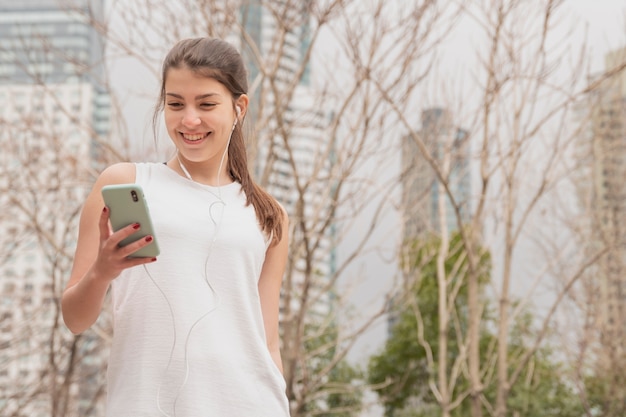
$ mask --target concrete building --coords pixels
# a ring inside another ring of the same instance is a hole
[[[595,312],[595,328],[600,330],[600,344],[605,351],[598,357],[608,361],[605,366],[610,370],[616,366],[614,361],[626,355],[623,342],[626,337],[626,327],[623,322],[626,306],[626,188],[626,175],[626,70],[601,82],[596,90],[592,91],[578,109],[578,119],[584,121],[584,129],[578,142],[576,159],[579,166],[575,183],[577,188],[579,205],[585,223],[580,225],[586,237],[582,243],[589,254],[608,246],[608,251],[593,268],[587,287],[590,291],[591,307]],[[606,54],[605,61],[607,71],[626,61],[626,47]]]
[[[258,1],[249,3],[242,11],[242,21],[247,32],[259,48],[255,52],[243,47],[254,91],[252,93],[249,118],[251,122],[272,113],[280,115],[280,120],[269,116],[267,126],[258,133],[256,148],[251,150],[251,155],[256,155],[254,162],[255,177],[284,205],[289,214],[292,225],[300,221],[297,209],[301,194],[306,210],[302,217],[310,233],[314,233],[324,221],[331,207],[331,200],[325,197],[333,188],[329,174],[333,156],[332,146],[323,134],[331,116],[323,112],[317,102],[310,86],[310,66],[302,64],[309,42],[309,19],[307,1],[299,2],[297,7],[292,7],[284,18],[288,20],[290,30],[279,40],[278,35],[282,33],[278,28],[280,24],[268,8]],[[325,316],[331,308],[331,293],[323,291],[335,269],[335,253],[332,225],[320,237],[319,245],[315,251],[313,259],[298,258],[295,265],[296,273],[292,278],[296,289],[306,282],[304,276],[313,274],[315,278],[310,280],[317,288],[299,288],[317,295],[324,293],[314,304],[310,311]],[[278,61],[277,69],[270,79],[262,74],[258,67],[255,56],[258,52],[267,63]],[[292,236],[292,241],[298,241],[302,236]],[[302,228],[296,228],[296,235],[302,232]],[[263,115],[258,114],[259,109],[263,109]]]
[[[439,204],[443,198],[445,213],[445,227],[448,233],[458,230],[458,222],[449,197],[447,195],[442,183],[437,177],[433,168],[423,155],[415,140],[408,134],[402,141],[402,169],[401,173],[402,191],[402,205],[404,216],[404,241],[410,241],[430,233],[439,234],[443,232],[439,214]],[[452,115],[447,109],[433,108],[422,111],[422,127],[416,134],[423,143],[437,165],[443,170],[442,174],[448,178],[448,186],[461,210],[461,221],[468,221],[470,213],[470,205],[471,177],[469,167],[469,155],[468,132],[454,125]]]
[[[416,253],[428,239],[445,233],[449,235],[459,229],[459,220],[445,188],[432,165],[424,155],[417,141],[422,143],[443,177],[447,180],[448,188],[460,210],[460,224],[469,223],[471,213],[470,200],[471,194],[470,147],[467,132],[454,124],[451,112],[444,108],[431,108],[423,110],[421,120],[421,129],[412,135],[403,136],[401,144],[401,169],[400,180],[402,187],[401,197],[403,252],[402,250],[404,279],[409,287],[415,278],[415,268],[413,264]],[[399,318],[394,314],[389,314],[387,322],[388,335]],[[398,302],[392,298],[390,305]]]
[[[101,415],[101,410],[92,409],[91,399],[96,395],[97,384],[90,384],[87,375],[100,366],[98,359],[87,354],[91,336],[87,335],[75,346],[66,344],[76,342],[60,322],[58,301],[62,288],[68,277],[70,259],[67,252],[72,249],[78,208],[93,179],[88,173],[99,156],[97,140],[108,134],[110,113],[109,97],[104,88],[103,43],[89,21],[103,19],[103,1],[86,0],[61,3],[54,0],[0,0],[0,211],[0,317],[0,415],[44,417],[65,408],[67,415]],[[84,355],[86,359],[78,366],[71,361]],[[71,369],[76,369],[75,378],[66,379]]]

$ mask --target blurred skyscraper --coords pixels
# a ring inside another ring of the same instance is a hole
[[[250,82],[255,88],[252,94],[251,112],[249,117],[254,121],[259,117],[256,110],[264,109],[263,117],[268,117],[275,108],[281,119],[269,117],[267,125],[257,136],[259,142],[251,154],[256,156],[253,162],[256,178],[284,205],[290,216],[292,222],[305,221],[308,232],[313,233],[325,223],[324,216],[329,216],[332,201],[325,197],[333,186],[329,174],[333,156],[332,147],[325,135],[325,130],[331,115],[324,113],[316,103],[314,94],[310,87],[310,65],[303,65],[309,44],[310,28],[309,1],[291,2],[277,1],[272,7],[280,8],[288,5],[287,13],[281,17],[285,21],[277,22],[275,14],[270,12],[269,7],[258,0],[249,2],[242,10],[242,21],[246,31],[259,50],[254,51],[244,46],[244,51],[250,75]],[[334,268],[335,252],[332,226],[326,228],[315,251],[314,258],[307,263],[306,256],[299,258],[295,266],[296,273],[292,280],[300,290],[312,292],[310,288],[303,287],[305,274],[314,274],[317,278],[309,282],[318,286],[318,290],[327,285]],[[330,308],[330,294],[326,293],[310,310],[324,316]],[[269,77],[264,77],[258,65],[257,55],[267,64],[277,61],[277,70]],[[289,28],[285,34],[279,28],[281,24]],[[303,240],[301,235],[292,236],[293,241]],[[303,228],[297,227],[294,233],[301,234]],[[298,215],[299,206],[307,210]],[[305,203],[299,201],[301,194]]]
[[[459,229],[459,222],[450,198],[434,168],[424,155],[413,135],[407,135],[402,138],[401,149],[401,176],[400,180],[402,185],[401,206],[403,217],[403,255],[402,263],[406,281],[410,287],[414,281],[416,269],[414,265],[416,254],[428,240],[443,233],[449,234]],[[470,221],[471,174],[470,169],[470,148],[467,131],[460,128],[453,123],[453,117],[449,110],[442,108],[429,108],[422,112],[421,129],[415,133],[447,182],[448,188],[460,210],[460,221],[462,225]],[[389,333],[399,318],[394,314],[389,314],[387,323]],[[443,227],[440,218],[443,209],[444,216]],[[398,301],[394,299],[390,301],[391,306]]]
[[[83,116],[83,112],[90,114],[94,135],[106,136],[110,127],[110,102],[108,93],[104,88],[105,69],[103,63],[104,43],[97,31],[88,20],[99,22],[103,21],[104,0],[74,0],[61,2],[57,0],[24,0],[18,1],[0,0],[0,83],[3,87],[2,102],[15,105],[12,110],[21,114],[32,107],[27,105],[26,93],[19,93],[19,86],[27,86],[34,96],[30,101],[35,107],[42,106],[47,110],[52,107],[59,119]],[[95,142],[91,142],[91,152],[96,151]],[[57,104],[51,104],[51,97],[57,100]],[[18,91],[11,95],[14,85]],[[45,106],[42,100],[48,101]]]
[[[579,166],[575,183],[577,188],[579,205],[584,222],[579,222],[585,237],[582,242],[589,255],[605,247],[609,250],[593,267],[586,285],[592,304],[588,307],[596,312],[594,327],[600,334],[600,344],[604,350],[598,357],[600,361],[605,361],[607,371],[619,365],[614,361],[625,356],[626,327],[623,319],[626,312],[626,115],[626,71],[621,71],[600,82],[599,87],[591,92],[581,104],[576,118],[584,122],[577,148],[577,162]],[[609,52],[605,58],[606,71],[617,67],[619,63],[626,62],[626,48]]]
[[[404,216],[404,241],[411,241],[432,233],[438,234],[442,232],[438,206],[441,199],[445,199],[445,223],[448,234],[458,229],[458,222],[450,200],[442,183],[436,175],[434,169],[423,155],[415,140],[408,134],[402,140],[402,204]],[[449,190],[461,210],[461,220],[464,224],[469,220],[470,206],[471,177],[469,167],[469,155],[468,132],[454,125],[451,114],[447,109],[433,108],[422,111],[422,126],[420,131],[416,133],[438,166],[443,170],[442,174],[447,176]]]
[[[81,201],[91,179],[88,172],[99,156],[96,138],[106,137],[110,124],[110,100],[104,88],[103,42],[93,25],[103,20],[103,0],[58,1],[54,0],[0,0],[0,197],[0,292],[2,299],[0,306],[0,414],[32,417],[56,415],[66,406],[67,415],[102,415],[101,410],[91,408],[99,384],[91,384],[88,374],[66,380],[66,371],[74,369],[89,373],[89,359],[78,369],[74,361],[82,355],[66,345],[69,332],[60,325],[59,297],[69,270],[69,257],[65,250],[73,246],[74,233],[68,231],[68,221],[77,214],[71,202]],[[60,394],[65,383],[69,397]],[[67,358],[62,351],[75,355]],[[84,384],[75,384],[76,379],[82,380]],[[87,343],[90,336],[86,335],[83,339]]]

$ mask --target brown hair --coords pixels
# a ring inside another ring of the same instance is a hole
[[[235,105],[235,100],[248,91],[247,72],[241,54],[229,43],[219,39],[211,38],[196,38],[179,41],[165,57],[162,68],[162,80],[160,94],[153,117],[153,127],[155,131],[158,123],[158,117],[164,108],[165,98],[165,82],[169,69],[185,67],[199,75],[213,79],[224,85],[231,92],[234,111]],[[227,169],[232,178],[241,184],[247,200],[247,204],[253,206],[262,229],[267,234],[272,237],[273,243],[277,243],[282,237],[282,226],[283,212],[278,202],[257,184],[253,180],[248,170],[247,155],[241,123],[237,123],[232,135],[228,151]]]

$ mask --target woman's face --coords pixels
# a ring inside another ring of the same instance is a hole
[[[174,144],[183,158],[191,162],[211,162],[218,163],[226,150],[229,138],[233,129],[236,118],[231,94],[225,86],[214,79],[200,76],[196,74],[187,68],[183,67],[178,69],[173,68],[168,71],[165,82],[165,92],[164,115],[167,131]]]

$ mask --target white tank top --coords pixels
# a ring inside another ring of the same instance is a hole
[[[164,164],[136,164],[136,182],[142,186],[148,203],[161,253],[157,262],[125,270],[112,284],[112,298],[114,333],[108,369],[107,417],[251,417],[289,417],[284,378],[273,361],[267,348],[257,284],[269,242],[260,228],[252,206],[246,206],[246,199],[239,182],[217,188],[198,184],[180,176]]]

